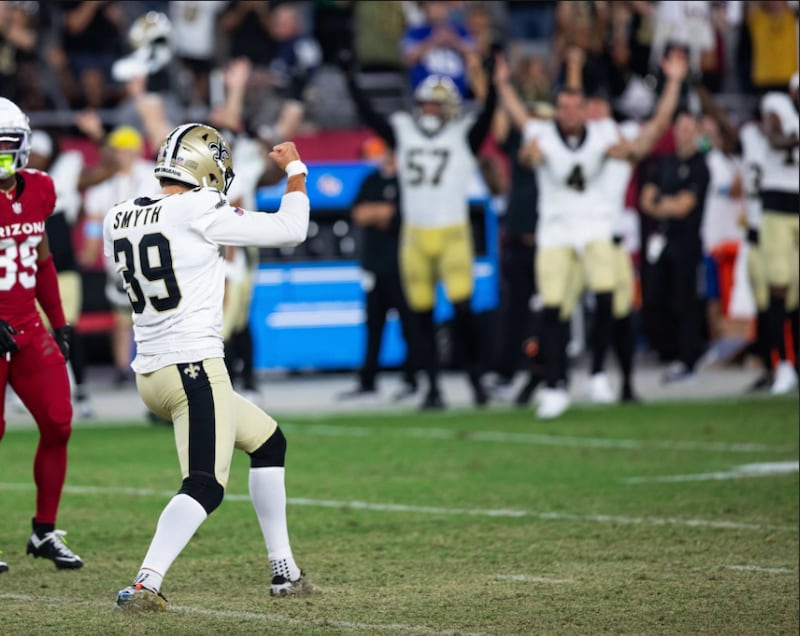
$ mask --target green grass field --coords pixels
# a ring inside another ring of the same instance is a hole
[[[134,423],[75,429],[71,443],[69,473],[58,524],[87,565],[79,572],[58,572],[51,563],[24,556],[33,508],[32,458],[38,436],[32,430],[10,430],[0,445],[0,544],[11,571],[0,576],[0,634],[475,634],[798,634],[798,405],[796,400],[647,405],[641,408],[576,409],[556,423],[536,423],[529,412],[496,410],[429,415],[416,413],[280,419],[289,441],[287,472],[290,529],[295,557],[321,592],[309,598],[270,599],[268,563],[256,519],[247,497],[247,457],[237,453],[225,502],[203,526],[169,572],[162,590],[171,603],[166,615],[131,615],[114,611],[115,591],[131,582],[147,547],[159,512],[180,481],[170,429]]]

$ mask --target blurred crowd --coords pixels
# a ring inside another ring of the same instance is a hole
[[[96,150],[83,157],[73,184],[81,196],[68,204],[79,270],[102,270],[97,220],[113,202],[158,187],[151,175],[153,154],[169,125],[193,119],[207,121],[255,144],[240,151],[252,159],[241,199],[253,205],[255,188],[279,179],[264,157],[263,148],[301,133],[362,126],[347,92],[341,69],[344,60],[354,65],[379,110],[410,108],[413,92],[430,74],[450,76],[468,109],[485,98],[487,72],[496,53],[502,50],[509,62],[513,87],[530,112],[548,116],[555,91],[565,83],[569,58],[580,53],[583,91],[608,99],[616,119],[642,120],[651,115],[665,80],[659,63],[671,46],[686,49],[690,66],[678,109],[695,114],[701,124],[691,140],[706,156],[710,180],[703,224],[698,226],[706,264],[696,328],[707,363],[728,357],[725,341],[750,339],[749,327],[736,327],[736,318],[750,318],[756,313],[733,287],[736,252],[729,249],[745,240],[743,172],[737,127],[754,117],[760,97],[771,91],[785,92],[797,68],[797,1],[447,1],[425,2],[397,1],[131,1],[0,2],[0,94],[18,103],[41,133],[35,152],[45,156],[44,167],[51,166],[76,138],[91,144]],[[670,322],[664,320],[663,291],[647,285],[647,258],[641,258],[639,272],[640,338],[664,360],[674,360],[680,347]],[[481,169],[501,214],[501,250],[509,235],[502,213],[507,206],[516,153],[504,146],[506,134],[494,134],[481,151]],[[654,228],[638,216],[633,195],[623,239],[631,252],[638,254]],[[113,339],[120,384],[128,380],[129,325],[121,321]],[[525,365],[524,348],[515,347],[511,362],[490,361],[489,367]],[[668,134],[656,154],[674,153],[675,144]],[[585,330],[575,323],[576,352]],[[111,306],[125,305],[110,290]],[[506,280],[501,304],[508,305]]]
[[[667,44],[683,43],[690,51],[693,77],[713,94],[747,96],[786,86],[796,66],[796,3],[783,1],[505,1],[388,2],[320,1],[125,1],[5,2],[0,5],[0,92],[29,113],[118,108],[128,97],[125,86],[135,60],[149,67],[151,89],[167,94],[177,109],[212,107],[223,100],[224,72],[231,59],[246,58],[252,63],[249,92],[248,125],[270,124],[269,112],[262,112],[264,91],[279,100],[292,99],[311,104],[329,105],[330,71],[344,50],[356,56],[362,72],[403,73],[412,89],[429,73],[450,75],[468,98],[473,96],[474,71],[499,47],[513,60],[520,88],[526,99],[547,101],[563,77],[564,58],[571,46],[586,51],[587,90],[602,87],[628,116],[647,114],[652,102],[659,61]],[[341,121],[312,107],[316,119],[305,124],[325,128]],[[165,18],[146,24],[141,19],[150,11]],[[725,103],[742,115],[742,104]],[[50,122],[70,123],[64,118],[52,118]]]

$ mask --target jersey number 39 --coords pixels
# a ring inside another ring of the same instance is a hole
[[[37,247],[43,238],[39,235],[31,235],[19,244],[13,239],[6,239],[0,242],[0,271],[4,272],[0,277],[0,291],[9,291],[18,282],[23,288],[30,289],[36,287],[36,275]]]
[[[121,273],[125,282],[125,287],[134,312],[142,314],[148,300],[153,308],[159,312],[171,310],[177,307],[182,297],[174,272],[169,241],[162,233],[153,233],[142,236],[135,254],[133,243],[126,237],[114,240],[114,257],[117,264],[122,263]],[[161,281],[165,294],[145,296],[138,273],[151,283]]]

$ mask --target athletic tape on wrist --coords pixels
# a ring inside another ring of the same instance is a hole
[[[298,160],[294,160],[288,163],[285,170],[288,177],[292,177],[300,174],[307,175],[308,173],[308,168],[302,161]]]

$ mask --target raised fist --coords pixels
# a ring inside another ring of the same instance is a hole
[[[287,165],[292,161],[301,159],[294,143],[289,141],[286,141],[274,146],[273,150],[269,153],[269,157],[283,170],[285,170]]]

